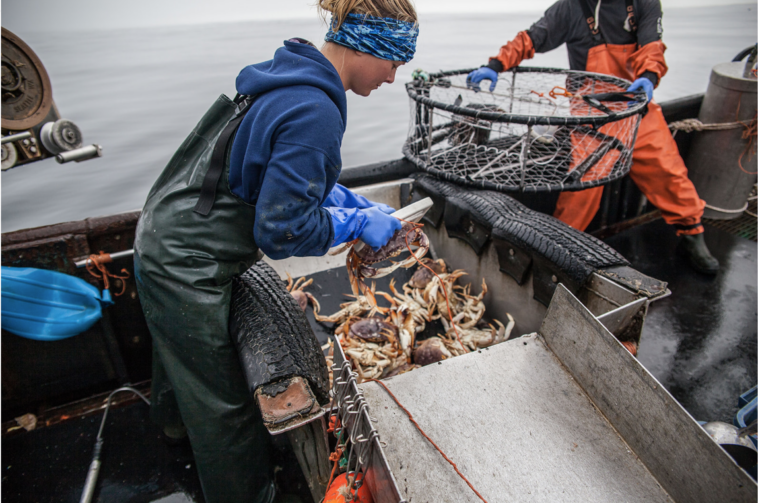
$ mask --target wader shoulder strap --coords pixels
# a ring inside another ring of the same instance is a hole
[[[600,30],[599,23],[596,27],[596,22],[593,7],[591,4],[592,0],[577,0],[582,10],[586,22],[595,42],[598,44],[606,43]]]
[[[201,188],[200,195],[194,209],[194,212],[204,216],[208,215],[215,201],[218,183],[223,173],[225,166],[225,156],[228,149],[228,144],[231,138],[250,108],[254,100],[254,97],[248,97],[245,103],[243,102],[242,108],[238,113],[226,126],[218,138],[213,150],[209,168],[204,178]]]

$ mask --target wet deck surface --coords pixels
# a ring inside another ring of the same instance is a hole
[[[757,298],[756,293],[756,243],[706,225],[706,241],[712,253],[721,262],[721,271],[714,277],[699,274],[688,267],[675,253],[678,240],[673,230],[660,219],[605,239],[608,243],[630,260],[633,267],[648,275],[668,282],[673,295],[651,304],[642,335],[638,359],[697,420],[731,422],[738,409],[737,402],[740,394],[756,385]]]
[[[150,421],[148,407],[139,401],[128,405],[110,410],[104,432],[104,445],[101,459],[102,463],[93,502],[106,503],[203,503],[204,500],[190,445],[186,439],[173,445],[166,443],[160,429]],[[2,498],[3,502],[68,503],[79,502],[89,466],[102,414],[95,414],[82,418],[71,419],[55,425],[26,433],[11,434],[2,439]],[[277,484],[288,493],[301,496],[304,503],[310,501],[308,489],[286,435],[274,437],[272,463],[275,467]]]
[[[162,431],[150,422],[147,406],[142,403],[111,409],[104,432],[104,444],[99,482],[94,501],[144,503],[160,500],[165,503],[202,502],[202,494],[189,442],[184,442],[171,446],[162,441]],[[87,417],[72,419],[59,424],[30,432],[10,435],[2,440],[2,495],[4,501],[23,502],[79,502],[102,416],[98,414]]]

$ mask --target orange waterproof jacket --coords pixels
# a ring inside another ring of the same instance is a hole
[[[601,51],[591,50],[599,45],[614,46],[627,46],[622,68],[613,75],[631,80],[644,76],[650,79],[656,86],[667,70],[664,56],[665,46],[662,42],[661,8],[659,0],[637,0],[625,2],[621,0],[601,0],[599,10],[597,6],[598,0],[559,0],[546,11],[544,16],[526,31],[519,32],[513,40],[501,48],[497,56],[491,58],[488,66],[499,72],[519,65],[523,60],[532,58],[534,54],[548,52],[566,43],[569,54],[570,69],[583,71],[589,70],[588,66],[595,66],[590,59]],[[585,12],[592,12],[591,16],[585,18]]]

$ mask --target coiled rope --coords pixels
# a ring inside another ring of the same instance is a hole
[[[113,294],[117,297],[124,293],[126,288],[126,281],[130,276],[129,272],[123,267],[120,275],[112,273],[105,268],[105,264],[113,261],[110,255],[102,251],[98,255],[93,254],[89,256],[86,266],[87,271],[94,277],[103,281],[105,290],[109,290],[110,286],[109,278],[121,280],[121,291]]]
[[[680,121],[676,121],[668,124],[669,129],[672,130],[672,135],[675,136],[678,131],[683,131],[686,133],[690,133],[694,131],[717,130],[728,130],[747,126],[742,122],[718,123],[703,124],[698,118],[689,118]]]
[[[704,124],[699,120],[695,118],[691,118],[673,122],[668,125],[674,138],[679,130],[688,133],[695,131],[706,131],[725,130],[743,128],[742,139],[748,140],[748,143],[740,156],[738,163],[741,170],[747,174],[758,174],[758,172],[750,172],[744,169],[742,165],[742,160],[745,154],[749,153],[748,161],[755,153],[752,148],[755,144],[758,129],[757,124],[758,122],[757,116],[748,122],[738,121],[726,123],[716,123]],[[739,114],[739,105],[737,111]]]

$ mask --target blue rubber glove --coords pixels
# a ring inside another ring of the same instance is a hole
[[[491,80],[490,92],[494,92],[498,79],[498,74],[491,68],[485,66],[473,71],[468,74],[466,81],[467,87],[477,92],[481,91],[480,82],[483,80]]]
[[[335,246],[358,239],[360,235],[367,223],[367,219],[360,209],[354,209],[335,207],[324,207],[330,214],[334,231],[334,238],[331,247]]]
[[[643,77],[634,81],[627,90],[627,92],[634,92],[640,89],[644,90],[648,98],[648,102],[652,101],[653,97],[654,85],[649,79]]]
[[[327,207],[352,208],[364,209],[373,207],[377,207],[384,213],[389,214],[394,213],[395,209],[388,205],[371,201],[364,197],[356,194],[343,186],[339,184],[335,185],[325,200],[322,206]]]
[[[401,222],[396,218],[386,214],[377,208],[367,208],[359,211],[365,214],[367,222],[359,237],[363,241],[375,251],[379,251],[402,226]]]

